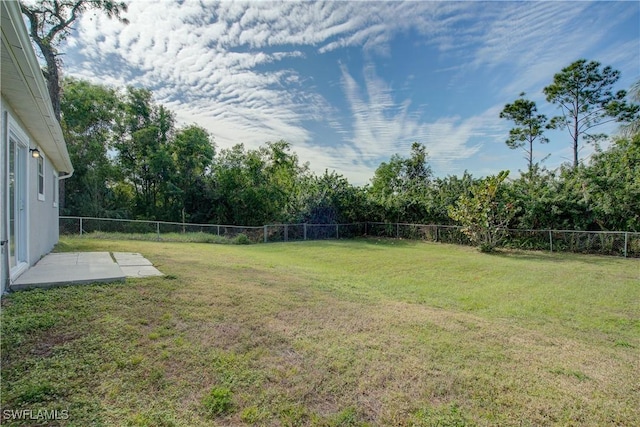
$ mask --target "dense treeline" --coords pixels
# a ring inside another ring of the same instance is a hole
[[[509,227],[535,229],[617,230],[640,231],[640,136],[635,117],[607,150],[597,152],[589,161],[565,166],[553,171],[544,169],[531,158],[533,140],[543,140],[541,124],[547,120],[536,113],[534,105],[523,99],[507,106],[502,116],[524,126],[512,133],[506,143],[513,148],[525,146],[528,156],[528,171],[510,179],[475,178],[466,172],[461,176],[434,177],[428,162],[428,154],[424,145],[415,142],[407,155],[396,154],[378,167],[369,184],[361,187],[351,185],[343,175],[327,171],[320,175],[311,172],[308,164],[303,164],[286,141],[268,142],[257,149],[248,149],[241,144],[217,151],[212,135],[198,125],[176,126],[174,114],[163,106],[155,103],[149,90],[130,87],[123,91],[74,79],[65,79],[61,102],[62,124],[76,173],[66,182],[63,215],[69,215],[246,225],[288,222],[335,223],[374,221],[450,224],[461,222],[460,217],[452,214],[454,207],[472,203],[479,188],[490,183],[495,186],[488,203],[508,208],[509,215],[502,218]],[[518,107],[528,114],[518,116]],[[532,127],[527,117],[537,120]]]

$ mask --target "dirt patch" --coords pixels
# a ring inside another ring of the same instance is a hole
[[[66,344],[73,341],[78,338],[78,335],[73,333],[54,333],[45,334],[36,341],[30,352],[33,355],[45,358],[51,356],[55,349],[55,348]]]

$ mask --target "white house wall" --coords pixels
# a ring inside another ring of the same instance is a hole
[[[27,262],[32,266],[43,256],[52,250],[59,237],[59,230],[58,221],[59,209],[57,204],[54,205],[53,182],[53,175],[59,173],[47,157],[46,153],[30,133],[27,126],[18,118],[13,109],[3,96],[1,102],[2,117],[4,122],[5,110],[13,126],[17,127],[27,136],[29,148],[39,148],[44,157],[44,200],[38,200],[38,160],[28,155],[27,161],[27,199],[28,209]],[[6,125],[2,122],[2,172],[7,171],[8,166],[6,157],[8,142],[4,129]],[[2,205],[7,206],[6,201],[8,188],[5,179],[2,180]],[[2,208],[1,220],[6,222],[6,210]],[[2,289],[7,289],[2,282]],[[6,274],[2,274],[3,280]],[[57,201],[57,194],[54,199]]]
[[[55,182],[54,173],[63,172],[57,175],[68,177],[74,172],[60,125],[55,116],[44,77],[30,39],[18,1],[0,1],[0,61],[2,65],[0,69],[0,115],[2,119],[0,170],[0,221],[3,241],[8,237],[8,162],[7,155],[9,143],[6,123],[25,137],[20,140],[30,148],[38,148],[43,155],[44,167],[44,197],[38,197],[38,161],[29,155],[21,154],[24,168],[25,202],[24,234],[26,241],[22,241],[26,250],[21,253],[23,264],[12,270],[13,280],[25,270],[25,264],[32,265],[52,249],[58,239],[58,207],[54,202]],[[9,284],[6,279],[8,275],[7,259],[8,251],[5,246],[0,267],[0,290],[4,292]]]
[[[29,209],[28,227],[29,233],[29,264],[33,265],[43,256],[52,250],[57,241],[59,236],[58,213],[58,207],[53,205],[52,188],[53,188],[52,177],[54,170],[52,163],[48,159],[45,153],[43,154],[44,162],[44,197],[41,201],[38,197],[38,161],[34,158],[28,158],[29,188],[28,187]],[[31,147],[34,148],[33,142]]]

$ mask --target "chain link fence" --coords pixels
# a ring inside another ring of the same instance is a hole
[[[570,252],[590,254],[597,254],[630,257],[640,257],[640,233],[629,232],[597,231],[551,230],[510,230],[504,245],[504,247],[528,250],[546,250],[562,252]]]
[[[360,237],[376,237],[418,240],[455,244],[469,245],[470,241],[458,226],[370,222],[343,224],[275,224],[260,226],[239,226],[208,224],[195,224],[154,221],[74,217],[60,216],[60,235],[81,235],[88,233],[126,234],[136,238],[163,240],[185,240],[202,241],[237,240],[241,243],[248,242],[258,243],[332,239],[344,239]],[[559,230],[525,230],[509,229],[502,246],[507,248],[609,255],[640,258],[640,233],[633,232],[585,231]]]
[[[365,223],[333,224],[318,224],[305,223],[301,224],[276,224],[264,226],[264,242],[280,242],[310,240],[339,239],[360,237],[365,235]]]
[[[417,240],[423,240],[437,242],[468,245],[470,242],[466,235],[461,231],[461,227],[457,226],[429,225],[417,224],[366,222],[366,235],[376,237],[384,237]]]
[[[241,235],[246,236],[247,241],[257,243],[263,241],[263,227],[204,224],[196,224],[140,220],[93,218],[89,217],[73,217],[61,216],[59,222],[59,231],[61,235],[83,235],[89,233],[127,234],[133,237],[147,240],[151,239],[160,240],[186,240],[177,238],[177,236],[191,236],[193,240],[216,241],[213,237],[231,240]],[[210,235],[211,239],[207,239]]]

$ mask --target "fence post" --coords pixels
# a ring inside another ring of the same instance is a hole
[[[288,242],[288,224],[284,224],[284,241],[287,242]]]
[[[628,232],[625,232],[625,236],[624,251],[624,256],[626,259],[628,252]]]
[[[438,242],[439,240],[439,228],[436,224],[435,229],[435,242]]]
[[[81,216],[79,219],[79,224],[80,230],[79,228],[80,234],[81,237],[83,234],[83,219]]]
[[[307,223],[304,223],[303,226],[303,237],[306,242],[307,239]]]
[[[552,232],[553,231],[549,230],[549,239],[550,247],[550,251],[553,252],[553,247]]]
[[[264,243],[267,243],[267,227],[268,227],[265,223],[264,228]]]
[[[157,240],[160,240],[160,229],[159,222],[156,222],[156,226]]]
[[[336,239],[339,239],[339,226],[340,225],[336,224]]]
[[[399,223],[396,223],[396,238],[399,238]]]
[[[366,236],[368,232],[368,222],[365,222],[365,234],[364,232],[365,236]]]

